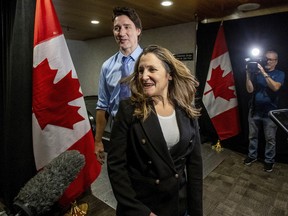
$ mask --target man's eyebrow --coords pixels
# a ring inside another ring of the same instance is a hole
[[[132,24],[126,23],[128,24],[119,25],[119,24],[113,26],[115,27],[128,26],[132,26]]]

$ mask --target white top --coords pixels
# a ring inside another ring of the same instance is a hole
[[[173,146],[179,142],[180,134],[176,118],[175,111],[175,109],[172,114],[173,115],[167,116],[161,116],[158,114],[157,114],[164,137],[167,144],[168,149],[172,148]]]

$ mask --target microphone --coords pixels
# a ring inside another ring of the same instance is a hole
[[[32,178],[21,189],[18,194],[14,199],[14,204],[17,213],[16,216],[25,215],[30,216],[34,216],[43,214],[48,212],[54,204],[63,194],[65,190],[76,177],[85,164],[85,157],[79,151],[75,150],[67,150],[55,158]]]

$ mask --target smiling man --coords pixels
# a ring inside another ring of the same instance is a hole
[[[104,62],[102,66],[99,80],[98,99],[96,109],[96,124],[95,147],[95,151],[98,161],[103,164],[105,158],[104,153],[104,147],[102,142],[102,138],[105,130],[105,128],[110,132],[113,120],[118,110],[119,102],[122,98],[126,98],[130,96],[130,91],[127,86],[120,85],[119,80],[131,74],[133,70],[135,63],[142,51],[142,48],[138,45],[142,30],[142,26],[140,18],[134,9],[125,7],[116,7],[113,11],[112,21],[113,23],[113,34],[116,42],[119,46],[119,51]]]

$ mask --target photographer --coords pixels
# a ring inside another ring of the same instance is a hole
[[[264,170],[267,172],[272,172],[275,161],[276,149],[276,133],[277,127],[275,123],[268,117],[268,112],[271,110],[277,109],[277,105],[279,94],[279,88],[283,85],[285,76],[283,72],[279,70],[275,69],[278,62],[278,54],[274,51],[267,51],[265,57],[266,55],[266,64],[264,69],[261,64],[257,63],[257,70],[250,70],[247,63],[246,70],[246,88],[249,93],[253,93],[253,95],[249,111],[248,119],[249,127],[249,146],[248,157],[244,161],[244,165],[250,165],[257,160],[258,150],[258,133],[263,125],[264,132],[266,144],[265,147],[265,151]]]

